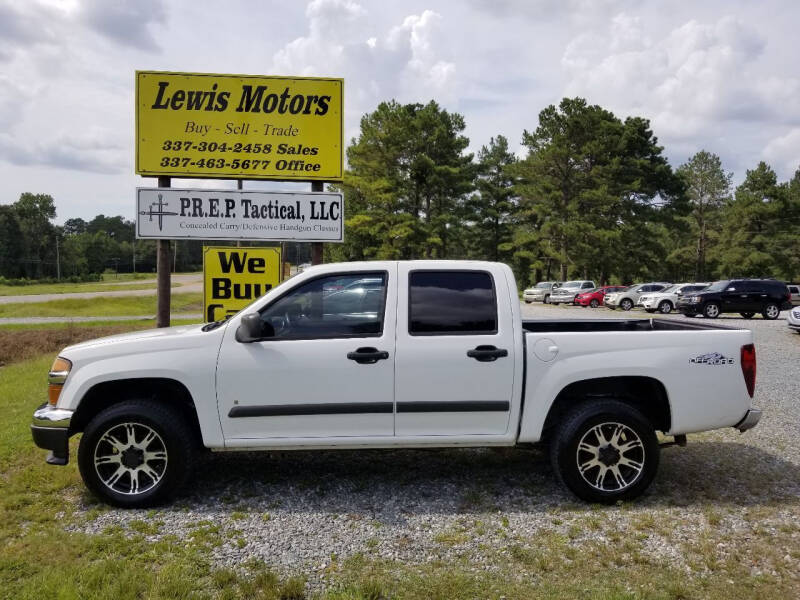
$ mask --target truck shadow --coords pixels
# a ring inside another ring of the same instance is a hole
[[[198,512],[219,512],[221,507],[230,506],[230,510],[271,510],[358,515],[387,523],[403,521],[409,515],[497,512],[540,512],[552,507],[585,506],[555,481],[546,452],[540,449],[506,448],[502,449],[381,450],[248,453],[222,453],[209,456],[182,497],[176,501]],[[800,505],[800,466],[758,448],[737,442],[707,441],[690,442],[686,448],[667,448],[662,452],[659,473],[645,496],[636,501],[637,506],[660,507],[707,505],[725,506]]]

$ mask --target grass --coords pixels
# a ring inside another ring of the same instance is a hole
[[[101,292],[155,289],[156,285],[156,273],[121,273],[117,275],[113,273],[103,273],[101,282],[67,283],[47,283],[43,284],[33,283],[26,285],[13,286],[9,285],[0,285],[0,296],[9,296],[90,292]],[[172,281],[173,289],[180,288],[183,284]]]
[[[56,294],[86,292],[100,292],[121,291],[150,289],[155,290],[155,282],[151,283],[146,283],[123,285],[108,284],[93,282],[87,283],[76,283],[34,284],[22,286],[14,286],[0,285],[0,296],[14,296],[48,294]]]
[[[129,296],[121,297],[107,296],[90,299],[66,299],[32,303],[20,303],[0,304],[0,318],[45,317],[90,316],[96,317],[113,316],[145,316],[154,315],[156,311],[156,296]],[[171,312],[202,312],[202,293],[172,293],[171,298]]]

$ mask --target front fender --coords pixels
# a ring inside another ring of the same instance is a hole
[[[87,362],[76,359],[58,401],[58,408],[75,410],[88,392],[98,384],[131,379],[164,379],[173,380],[183,385],[191,395],[196,409],[204,445],[208,447],[220,447],[224,445],[221,428],[216,407],[215,376],[217,352],[181,349],[151,350],[142,354],[130,354],[95,359]]]

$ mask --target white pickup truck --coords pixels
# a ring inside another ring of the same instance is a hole
[[[656,474],[661,444],[684,444],[688,433],[727,427],[744,431],[756,425],[762,413],[752,406],[756,367],[752,334],[749,330],[657,319],[523,321],[514,276],[506,265],[486,262],[422,261],[342,263],[313,267],[278,286],[227,321],[131,333],[81,343],[62,350],[50,373],[49,400],[34,413],[32,428],[35,444],[50,451],[48,463],[67,464],[69,436],[82,432],[77,461],[86,486],[107,502],[135,508],[163,501],[184,483],[203,447],[218,450],[507,446],[547,442],[556,474],[579,498],[600,503],[640,496]],[[657,439],[657,430],[675,440]]]

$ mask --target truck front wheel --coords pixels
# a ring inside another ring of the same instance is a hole
[[[196,438],[183,416],[171,406],[151,400],[130,400],[113,405],[96,415],[87,426],[81,439],[78,454],[79,470],[86,486],[103,501],[116,506],[134,508],[150,506],[163,502],[182,486],[189,474],[194,462]]]
[[[565,415],[558,427],[550,448],[552,465],[561,482],[584,501],[610,504],[620,500],[628,500],[640,496],[652,482],[658,468],[660,447],[653,427],[637,409],[618,400],[605,399],[581,403]]]

